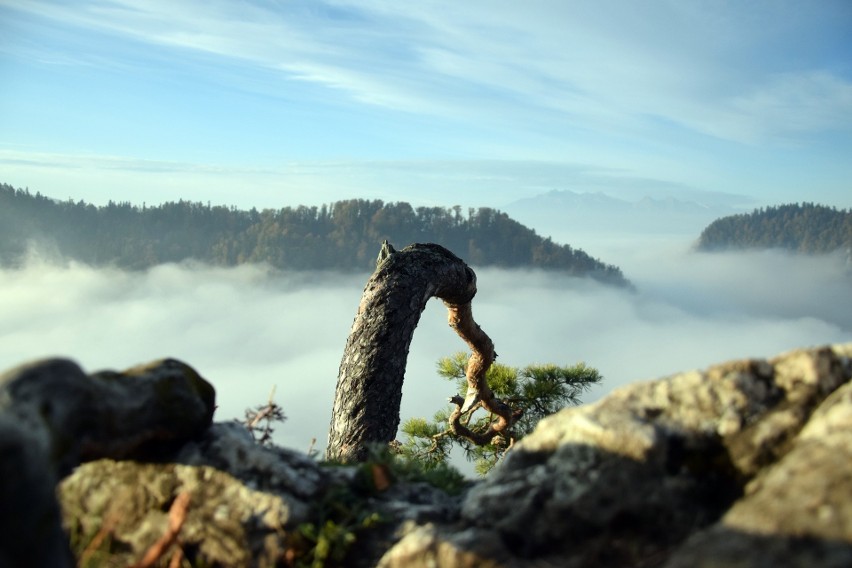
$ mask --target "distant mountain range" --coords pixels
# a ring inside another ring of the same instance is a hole
[[[488,208],[471,209],[431,207],[413,207],[409,204],[356,199],[337,202],[319,207],[286,207],[276,210],[246,210],[181,201],[151,207],[111,202],[102,208],[80,201],[59,201],[0,183],[0,265],[13,266],[21,263],[32,245],[90,265],[140,269],[168,262],[178,262],[190,259],[225,266],[254,262],[291,270],[315,270],[372,271],[383,239],[401,247],[414,242],[432,242],[444,245],[472,265],[556,270],[620,286],[630,285],[618,267],[596,260],[581,250],[546,239],[500,211]]]
[[[708,224],[718,218],[740,212],[734,204],[743,199],[708,199],[704,201],[684,200],[669,196],[663,197],[645,197],[637,201],[629,201],[600,192],[582,193],[564,190],[555,190],[532,197],[516,201],[506,206],[505,210],[521,222],[534,227],[544,234],[554,234],[562,238],[572,232],[593,233],[601,232],[672,233],[696,235]]]

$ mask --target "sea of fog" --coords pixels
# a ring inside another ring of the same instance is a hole
[[[180,358],[194,367],[217,388],[218,421],[243,417],[245,408],[265,403],[273,386],[288,420],[278,428],[276,439],[282,445],[307,451],[315,438],[317,449],[324,449],[340,357],[368,274],[284,273],[256,265],[226,269],[195,265],[166,265],[134,273],[32,259],[24,269],[0,270],[0,370],[41,357],[64,356],[75,359],[86,371],[124,368],[163,357]],[[728,254],[693,254],[688,239],[669,237],[638,239],[613,237],[577,244],[593,255],[621,267],[637,288],[632,292],[558,274],[536,271],[477,269],[479,292],[474,301],[474,317],[493,339],[501,362],[521,366],[532,362],[570,364],[582,361],[601,370],[606,381],[584,397],[594,401],[619,385],[706,366],[729,359],[756,356],[768,357],[789,349],[852,340],[852,269],[842,256],[802,257],[775,251]],[[435,374],[436,359],[465,348],[446,324],[446,313],[440,301],[431,301],[423,315],[412,344],[403,396],[402,417],[430,416],[453,394],[452,385]]]

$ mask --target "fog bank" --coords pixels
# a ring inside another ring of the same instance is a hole
[[[219,420],[242,417],[245,408],[265,402],[272,387],[289,420],[276,431],[278,443],[305,451],[316,437],[318,449],[324,448],[340,357],[368,274],[280,273],[256,265],[227,269],[188,265],[166,265],[135,274],[71,264],[60,265],[32,262],[22,270],[0,270],[0,368],[5,369],[35,358],[60,355],[73,358],[87,371],[120,369],[162,357],[176,357],[192,365],[217,388]],[[852,340],[852,278],[841,257],[796,257],[777,252],[708,255],[691,253],[681,241],[628,254],[614,245],[606,251],[638,288],[635,293],[553,273],[477,269],[479,292],[474,302],[474,317],[495,342],[500,362],[519,366],[534,362],[568,364],[583,361],[601,371],[606,381],[586,398],[588,402],[627,382],[658,377],[738,357],[769,356],[791,348]],[[434,371],[436,359],[465,348],[446,324],[446,310],[436,300],[427,306],[413,341],[403,395],[403,418],[432,415],[454,392]]]

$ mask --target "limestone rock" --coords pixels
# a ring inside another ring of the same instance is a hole
[[[167,531],[169,507],[181,493],[189,493],[188,513],[180,531],[181,550],[190,551],[195,561],[203,560],[203,565],[238,567],[278,565],[288,547],[285,526],[292,525],[294,512],[280,496],[251,489],[231,475],[208,466],[191,466],[179,464],[147,464],[125,461],[102,460],[84,464],[60,485],[59,491],[67,530],[77,550],[85,550],[101,530],[107,536],[90,553],[89,559],[96,565],[108,559],[111,564],[129,566],[139,562],[149,548]],[[175,553],[169,550],[168,559]]]
[[[440,558],[463,559],[474,553],[479,560],[500,565],[619,566],[852,566],[852,476],[848,467],[852,453],[852,345],[789,352],[773,359],[736,361],[651,382],[628,385],[595,404],[567,409],[542,421],[485,480],[472,488],[461,506],[461,522],[451,531],[420,527],[411,531],[382,559],[386,566],[400,565],[401,558],[410,566],[456,565],[456,559],[442,565]]]
[[[214,566],[282,566],[319,560],[320,546],[308,551],[309,541],[344,546],[322,560],[327,565],[366,566],[441,566],[690,567],[851,566],[852,558],[852,346],[848,345],[793,351],[768,360],[742,360],[623,387],[595,404],[567,409],[542,421],[489,476],[455,497],[428,485],[397,480],[372,485],[371,466],[325,467],[300,453],[257,445],[238,423],[209,425],[213,389],[177,361],[127,373],[87,376],[70,362],[58,360],[18,369],[0,380],[0,566],[74,566],[59,526],[60,511],[52,495],[53,484],[75,461],[108,457],[79,467],[59,485],[64,522],[77,554],[95,541],[89,554],[122,565],[135,562],[165,530],[169,508],[179,495],[190,495],[188,514],[180,533],[180,551],[188,561]],[[134,428],[115,423],[117,409],[132,414],[143,411],[116,394],[127,391],[159,408],[144,410],[153,422],[137,421]],[[177,408],[196,407],[188,423],[167,432],[156,425],[181,420]],[[55,387],[66,393],[62,401],[43,395]],[[80,416],[73,408],[95,408],[91,416]]]
[[[64,475],[80,462],[102,457],[125,458],[144,456],[167,447],[178,447],[207,428],[211,422],[215,405],[215,390],[189,366],[171,358],[129,369],[121,373],[108,371],[87,375],[73,362],[65,359],[51,359],[21,366],[0,376],[0,411],[37,435],[60,475]]]
[[[152,456],[166,449],[178,447],[204,431],[210,423],[215,405],[214,389],[190,367],[175,360],[162,360],[121,373],[109,372],[86,375],[74,362],[64,359],[51,359],[21,366],[0,375],[0,471],[2,475],[0,494],[0,566],[73,566],[67,543],[62,535],[58,508],[54,495],[55,482],[81,462],[102,457],[128,458]]]
[[[472,529],[458,531],[445,527],[441,528],[431,523],[423,525],[409,525],[403,528],[404,535],[394,547],[379,560],[378,568],[407,568],[411,566],[443,566],[457,568],[495,568],[519,565],[505,549],[496,533]]]
[[[324,492],[333,484],[344,485],[349,477],[341,470],[322,470],[314,460],[296,452],[257,445],[243,426],[233,422],[213,424],[204,435],[187,443],[164,463],[104,460],[87,463],[78,468],[58,486],[65,526],[79,557],[101,531],[108,536],[91,554],[92,561],[107,559],[116,565],[131,565],[139,561],[150,547],[165,533],[168,525],[167,511],[179,494],[188,493],[190,501],[186,520],[180,531],[180,551],[195,566],[286,566],[299,524],[314,521],[313,505],[323,499]],[[171,556],[178,548],[168,551]]]
[[[359,543],[352,543],[349,564],[372,566],[390,544],[398,540],[392,534],[406,523],[450,523],[458,519],[458,500],[427,484],[396,480],[381,490],[371,486],[363,466],[325,467],[305,455],[290,450],[257,444],[240,423],[214,423],[203,436],[186,444],[165,463],[104,460],[84,464],[60,484],[59,491],[65,525],[78,558],[101,530],[110,536],[93,554],[93,558],[110,558],[110,562],[126,565],[136,563],[167,529],[167,509],[181,492],[191,495],[187,520],[180,532],[181,549],[191,563],[208,566],[286,566],[293,559],[308,552],[302,526],[319,527],[327,521],[350,525],[342,530],[354,532],[360,528],[357,519],[374,513],[380,521]]]
[[[264,446],[255,442],[243,426],[235,422],[213,424],[204,435],[187,443],[174,456],[172,460],[189,465],[210,466],[230,474],[239,479],[251,489],[287,495],[292,499],[291,508],[304,509],[309,501],[317,499],[330,483],[346,484],[350,476],[347,469],[320,469],[315,460],[300,452],[273,446]]]
[[[852,461],[852,383],[847,382],[828,396],[817,406],[783,457],[757,474],[745,488],[745,495],[730,508],[717,524],[693,537],[671,560],[669,567],[702,567],[739,565],[754,566],[811,566],[838,567],[852,565],[852,470],[849,466]],[[837,377],[826,361],[806,361],[800,352],[792,359],[799,364],[800,372],[784,377],[792,383],[810,382],[812,391],[830,392],[816,376]],[[849,376],[849,358],[834,362]],[[783,368],[788,368],[791,360],[787,359]],[[848,355],[848,349],[838,350]]]

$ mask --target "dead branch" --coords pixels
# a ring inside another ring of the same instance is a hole
[[[168,519],[168,525],[166,531],[161,538],[148,549],[140,562],[132,568],[149,568],[161,558],[162,558],[169,549],[176,541],[184,522],[185,522],[191,498],[190,492],[182,492],[176,498],[170,507]]]
[[[462,260],[443,247],[433,244],[415,244],[398,251],[388,245],[383,247],[377,267],[367,284],[345,348],[339,372],[327,452],[328,460],[359,461],[366,458],[368,445],[372,443],[389,444],[395,437],[398,428],[402,385],[408,351],[413,333],[428,300],[433,297],[442,298],[448,310],[449,324],[471,349],[472,354],[465,372],[469,387],[467,397],[459,407],[460,416],[480,405],[497,417],[487,433],[480,435],[473,433],[456,420],[453,432],[478,444],[487,443],[498,434],[507,432],[516,419],[510,407],[494,396],[484,376],[496,356],[492,341],[473,319],[471,302],[476,293],[476,275]]]
[[[169,568],[180,568],[182,562],[184,557],[183,551],[181,547],[177,547],[172,556],[169,564]]]
[[[246,411],[245,427],[256,441],[261,444],[267,444],[271,442],[274,430],[272,426],[273,422],[283,422],[286,418],[281,407],[274,402],[275,386],[273,386],[266,405],[258,406],[254,410],[248,409]],[[258,430],[261,432],[259,437],[254,433]],[[260,427],[261,421],[265,423]]]
[[[118,517],[114,512],[110,512],[104,519],[101,527],[83,551],[78,562],[78,566],[86,566],[94,554],[99,550],[105,539],[113,533],[118,521]]]

